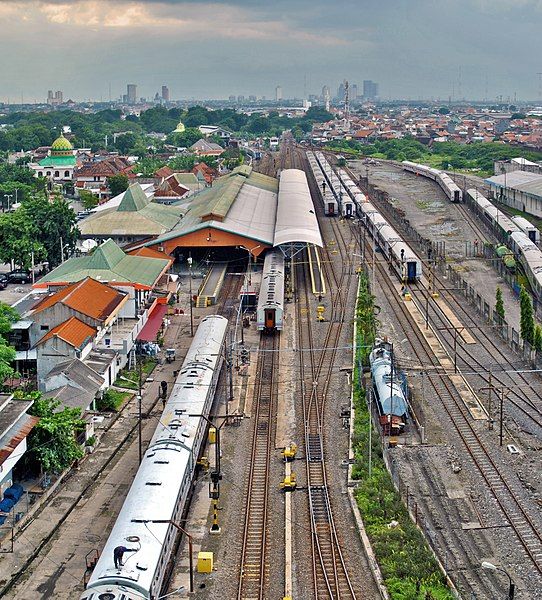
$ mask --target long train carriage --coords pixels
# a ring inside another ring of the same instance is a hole
[[[228,321],[224,317],[213,315],[205,318],[200,323],[157,427],[113,528],[81,600],[154,600],[158,598],[166,575],[171,565],[170,561],[177,534],[176,528],[166,522],[170,520],[180,522],[187,507],[197,462],[206,437],[207,423],[203,417],[190,415],[209,415],[222,363],[222,352]],[[123,545],[133,552],[125,553],[123,566],[115,567],[114,549]]]
[[[408,245],[401,238],[397,233],[387,222],[371,203],[367,202],[360,205],[360,210],[364,217],[365,225],[386,257],[392,264],[401,281],[405,281],[411,283],[419,280],[422,275],[422,263]]]
[[[284,255],[278,250],[272,250],[265,256],[261,285],[258,302],[257,311],[257,329],[260,331],[273,332],[282,330],[283,326],[284,292]]]
[[[530,240],[526,234],[521,231],[512,233],[510,237],[510,244],[513,250],[519,257],[519,261],[523,268],[533,291],[538,301],[542,301],[542,252],[535,243]]]
[[[481,214],[490,227],[495,230],[500,238],[507,239],[510,234],[521,230],[513,221],[486,198],[482,193],[472,187],[466,191],[466,197],[474,203]]]
[[[346,192],[343,196],[343,200],[341,210],[343,217],[351,217],[355,215],[356,209],[356,194],[361,192],[355,183],[351,179],[344,169],[338,169],[338,175]]]
[[[462,191],[449,176],[443,171],[419,164],[408,161],[402,161],[402,168],[407,171],[429,178],[438,183],[439,185],[451,202],[461,202],[462,198]]]
[[[510,218],[519,228],[522,231],[528,236],[530,240],[536,244],[540,243],[540,231],[529,221],[525,218],[520,216],[514,216]]]
[[[324,214],[328,216],[334,216],[338,214],[339,207],[337,198],[332,186],[328,180],[327,176],[316,157],[312,152],[307,152],[307,156],[320,193],[324,210]]]

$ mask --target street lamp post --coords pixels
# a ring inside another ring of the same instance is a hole
[[[509,573],[503,568],[486,561],[484,561],[481,565],[483,569],[494,571],[499,571],[503,573],[508,577],[509,583],[508,597],[507,600],[513,600],[515,592],[515,586]]]

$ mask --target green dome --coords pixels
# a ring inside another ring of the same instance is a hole
[[[184,125],[181,120],[174,131],[174,133],[181,133],[185,132],[185,125]]]
[[[55,153],[64,152],[72,152],[73,148],[72,144],[65,138],[62,133],[53,143],[51,147],[51,152]]]

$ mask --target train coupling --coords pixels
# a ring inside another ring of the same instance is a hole
[[[291,473],[291,475],[287,476],[281,481],[279,486],[281,490],[285,491],[286,492],[290,492],[295,490],[297,486],[295,473]]]
[[[290,462],[294,460],[297,452],[297,446],[294,442],[288,446],[284,448],[281,452],[284,462]]]
[[[317,321],[320,322],[324,322],[324,315],[325,307],[321,305],[320,305],[316,307],[317,317]]]

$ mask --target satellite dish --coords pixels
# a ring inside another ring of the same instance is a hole
[[[87,251],[89,251],[96,247],[99,244],[93,239],[86,239],[82,241],[81,246]]]

